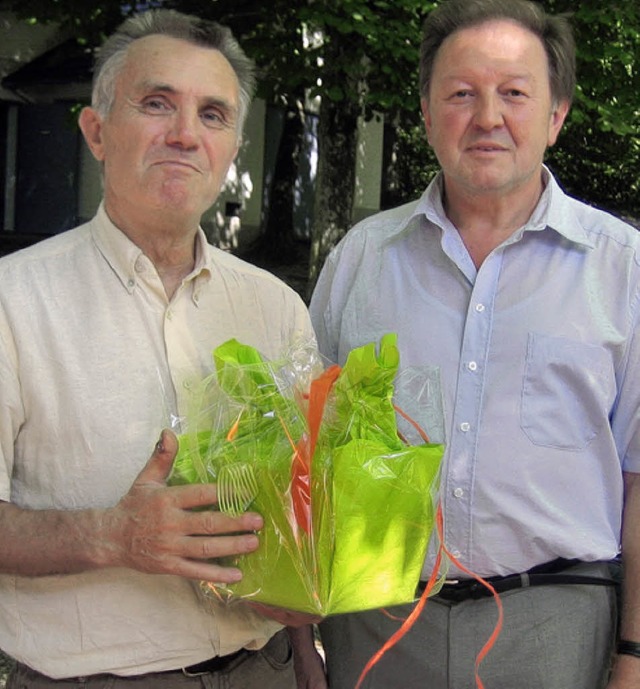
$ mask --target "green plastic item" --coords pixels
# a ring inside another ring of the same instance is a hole
[[[395,378],[400,364],[395,334],[386,334],[376,352],[375,342],[353,350],[341,371],[336,367],[312,384],[309,400],[282,367],[264,360],[256,350],[233,339],[214,350],[216,374],[204,381],[188,420],[190,430],[179,437],[180,447],[169,483],[218,482],[221,506],[234,515],[249,508],[262,514],[265,522],[257,552],[220,561],[243,570],[243,581],[229,586],[209,585],[217,595],[248,598],[262,603],[323,616],[412,602],[434,522],[436,482],[444,450],[443,444],[407,445],[399,436],[393,399]],[[337,377],[331,387],[326,379]],[[315,431],[314,420],[322,419]]]

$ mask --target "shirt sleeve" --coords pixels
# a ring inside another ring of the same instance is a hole
[[[624,472],[640,473],[640,318],[638,312],[640,308],[640,287],[639,292],[636,296],[634,326],[629,341],[623,370],[619,373],[618,396],[612,415],[612,428]]]
[[[327,259],[321,271],[313,292],[309,308],[311,319],[316,335],[319,351],[332,362],[337,362],[338,354],[338,333],[333,323],[331,306],[332,292],[337,262],[334,250]]]
[[[11,495],[10,486],[13,467],[15,438],[24,418],[19,381],[17,373],[17,353],[4,311],[0,305],[0,455],[0,500],[9,501]]]

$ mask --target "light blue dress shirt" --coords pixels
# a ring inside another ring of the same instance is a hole
[[[559,557],[587,560],[612,559],[619,551],[623,490],[622,471],[640,472],[640,340],[638,333],[640,298],[640,234],[620,220],[568,197],[545,168],[546,189],[529,222],[494,250],[477,270],[458,233],[444,214],[441,199],[442,179],[438,175],[417,202],[377,214],[354,227],[330,256],[320,276],[310,307],[321,350],[332,360],[342,364],[351,348],[379,339],[385,332],[397,332],[402,366],[439,366],[442,384],[447,448],[441,484],[446,546],[467,567],[483,577],[518,572]],[[425,576],[431,572],[432,556],[425,561]]]

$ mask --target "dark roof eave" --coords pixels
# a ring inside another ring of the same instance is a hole
[[[13,91],[36,88],[40,86],[53,86],[74,83],[90,83],[92,78],[92,70],[93,58],[91,50],[81,45],[74,39],[69,39],[20,67],[3,78],[1,82],[3,87]]]

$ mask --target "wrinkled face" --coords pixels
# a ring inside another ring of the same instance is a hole
[[[493,20],[476,26],[459,30],[444,40],[435,59],[428,98],[423,98],[422,107],[428,138],[444,171],[446,188],[473,195],[494,194],[529,188],[540,184],[540,169],[546,148],[555,142],[568,110],[568,103],[554,104],[551,96],[548,63],[543,44],[537,36],[515,23],[505,20]]]
[[[90,108],[80,121],[86,139],[95,157],[104,163],[105,206],[113,220],[124,224],[137,213],[163,213],[195,223],[216,199],[229,167],[237,152],[238,82],[232,67],[218,51],[194,45],[186,41],[158,35],[153,35],[134,42],[129,51],[125,66],[117,79],[115,99],[112,109],[104,120]]]

